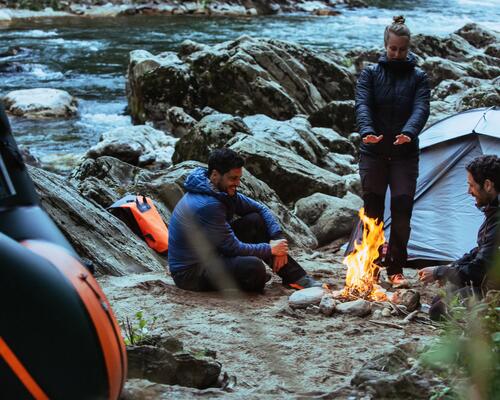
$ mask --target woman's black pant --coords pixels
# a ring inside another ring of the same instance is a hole
[[[235,289],[246,291],[262,292],[266,282],[266,264],[271,265],[273,259],[263,260],[254,256],[244,256],[228,257],[220,256],[216,261],[217,265],[209,265],[202,263],[191,266],[187,269],[171,273],[175,284],[182,289],[194,291],[205,291]],[[247,243],[269,243],[270,238],[264,221],[259,213],[251,213],[234,221],[231,225],[235,234],[240,241]],[[292,257],[288,256],[288,263],[281,268],[277,273],[282,279],[285,284],[295,282],[307,274],[304,270]],[[276,236],[271,239],[280,239]]]
[[[410,224],[418,174],[418,155],[413,155],[406,158],[395,158],[362,154],[360,158],[359,171],[361,179],[365,212],[370,218],[376,218],[380,221],[384,219],[384,214],[386,191],[389,186],[391,193],[391,216],[390,237],[387,252],[384,263],[388,275],[393,275],[401,272],[407,261],[407,246],[410,235]]]

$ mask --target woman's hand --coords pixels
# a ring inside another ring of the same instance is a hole
[[[372,135],[370,134],[363,138],[363,143],[368,144],[374,144],[378,143],[383,139],[383,135],[378,136]]]
[[[411,138],[404,134],[400,134],[396,136],[396,141],[392,144],[396,145],[399,145],[411,142]]]

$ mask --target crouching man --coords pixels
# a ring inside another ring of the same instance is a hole
[[[500,217],[499,204],[500,182],[500,159],[495,155],[484,155],[476,158],[466,166],[468,186],[468,193],[474,197],[478,208],[482,209],[485,215],[485,219],[479,230],[477,238],[477,246],[458,260],[447,266],[430,267],[421,269],[419,273],[420,280],[426,283],[437,281],[443,284],[447,282],[451,284],[452,294],[462,299],[475,295],[481,297],[483,291],[493,287],[497,287],[499,282],[498,277],[500,260],[495,260],[499,254],[499,233]],[[445,304],[436,297],[431,308],[431,316],[437,318],[446,311]]]
[[[265,261],[281,277],[285,286],[298,289],[322,285],[310,277],[299,264],[288,255],[288,245],[276,220],[268,208],[237,191],[243,171],[244,159],[231,149],[217,149],[210,154],[207,168],[197,168],[187,178],[185,184],[186,193],[175,208],[169,226],[169,247],[168,258],[170,271],[176,285],[184,290],[201,291],[236,289],[247,291],[262,292],[265,284],[270,277],[266,271]]]

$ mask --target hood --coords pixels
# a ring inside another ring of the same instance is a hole
[[[385,53],[379,57],[378,63],[382,66],[393,70],[400,71],[408,71],[414,69],[416,65],[416,58],[413,53],[409,52],[406,60],[389,60]]]
[[[184,184],[184,187],[187,192],[196,193],[206,194],[215,196],[218,194],[208,178],[207,172],[207,168],[198,167],[188,176]]]

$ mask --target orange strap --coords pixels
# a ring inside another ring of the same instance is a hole
[[[36,400],[48,400],[48,397],[39,386],[9,347],[3,339],[4,338],[0,337],[0,355],[6,362],[18,378],[30,393]]]
[[[121,207],[130,209],[146,241],[148,246],[160,253],[166,252],[168,249],[168,229],[152,201],[149,197],[145,197],[146,202],[150,206],[149,210],[142,212],[137,208],[137,204],[134,202],[123,204]]]

